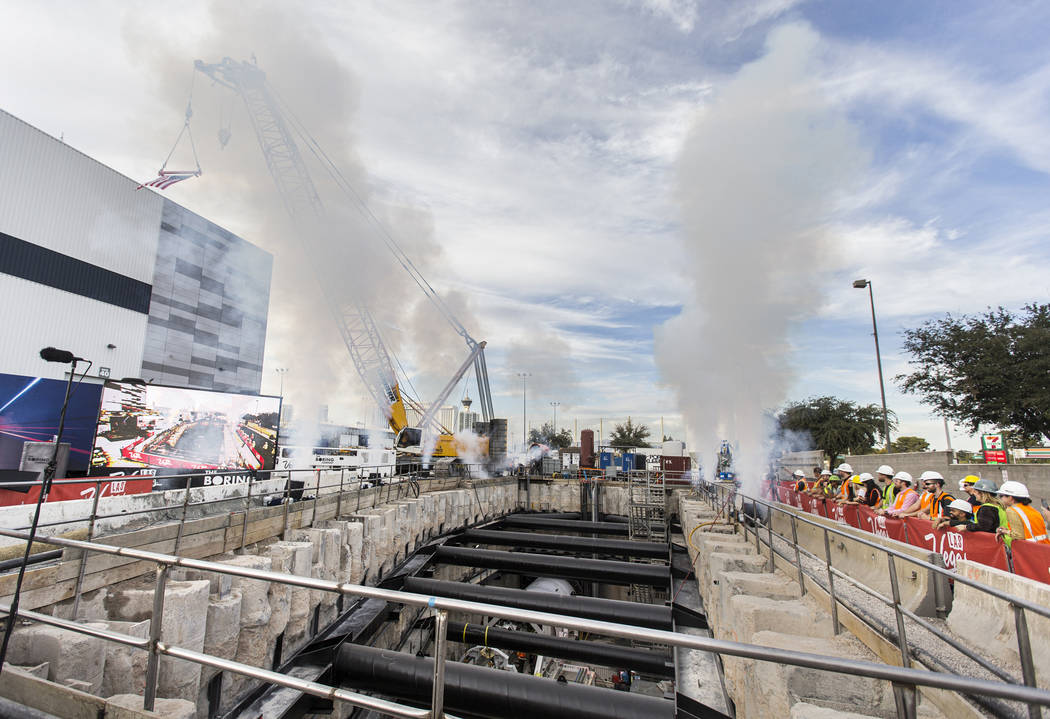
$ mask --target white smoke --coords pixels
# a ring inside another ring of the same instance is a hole
[[[463,429],[455,433],[455,438],[459,457],[463,463],[471,465],[471,475],[476,478],[488,478],[489,476],[485,468],[485,463],[489,460],[486,450],[486,438],[468,429]]]
[[[772,443],[765,413],[783,402],[790,380],[788,335],[794,325],[813,314],[820,301],[819,290],[830,247],[826,226],[835,207],[836,192],[848,186],[866,160],[855,133],[841,109],[833,106],[820,89],[819,36],[805,24],[788,24],[769,33],[765,56],[742,68],[720,91],[712,103],[701,112],[684,145],[678,163],[677,189],[693,295],[680,314],[656,331],[656,359],[664,380],[672,386],[693,443],[698,447],[707,478],[713,477],[720,440],[728,439],[735,450],[734,467],[745,488],[755,489],[767,470]]]

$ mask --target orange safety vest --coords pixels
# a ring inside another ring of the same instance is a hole
[[[805,480],[799,479],[796,484],[795,489],[796,492],[803,492],[807,490],[807,484]]]
[[[1024,527],[1025,535],[1024,539],[1046,544],[1050,544],[1047,534],[1045,523],[1041,514],[1036,510],[1030,506],[1018,503],[1007,509],[1007,513],[1012,510],[1017,512],[1021,519]]]
[[[843,480],[839,493],[844,500],[848,500],[849,494],[849,485],[851,482],[851,478],[847,478],[849,479]]]
[[[920,511],[929,511],[931,504],[933,500],[933,496],[928,492],[923,492],[920,498],[919,504],[920,506]]]
[[[933,499],[929,509],[929,513],[932,520],[938,519],[943,513],[942,501],[945,497],[954,498],[953,496],[945,492],[942,492]]]
[[[892,509],[897,510],[901,510],[904,504],[904,499],[910,495],[915,493],[914,489],[907,487],[906,489],[898,493],[895,499]]]

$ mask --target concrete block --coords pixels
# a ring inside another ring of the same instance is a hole
[[[47,679],[49,668],[49,663],[45,662],[35,665],[17,666],[5,661],[3,667],[3,673],[11,669],[22,672],[30,676],[45,680]]]
[[[833,637],[834,633],[830,618],[815,608],[800,600],[787,601],[737,594],[720,607],[720,632],[725,638],[741,642],[750,643],[754,634],[763,631],[774,631],[787,634],[796,634],[809,637]]]
[[[103,715],[105,704],[103,699],[29,674],[16,667],[5,664],[3,679],[0,683],[0,695],[14,702],[46,714],[71,719],[96,719]],[[13,645],[9,645],[10,652]]]
[[[872,715],[840,711],[803,702],[794,704],[791,708],[790,719],[873,719]]]
[[[269,590],[269,583],[262,580],[234,576],[232,581],[231,590],[239,593],[241,597],[241,606],[240,623],[242,627],[249,626],[259,626],[267,624],[270,619],[271,611],[268,594]],[[220,560],[225,564],[262,570],[270,570],[272,566],[271,558],[251,555],[244,555]]]
[[[99,696],[106,697],[121,694],[142,694],[145,689],[145,673],[149,654],[139,649],[110,642],[105,642],[106,652],[102,686]],[[150,620],[136,622],[109,621],[105,624],[112,631],[141,638],[149,637]]]
[[[101,690],[103,679],[107,644],[104,640],[42,624],[16,625],[10,640],[7,659],[13,665],[36,665],[46,662],[48,666],[48,680],[60,684],[65,684],[67,680],[77,680],[87,683],[86,693],[98,695]],[[91,622],[86,625],[104,629],[106,624],[97,622]]]
[[[802,702],[842,712],[863,708],[870,716],[889,719],[897,717],[890,684],[881,680],[760,661],[731,658],[725,665],[728,684],[731,674],[738,717],[790,717],[792,705]],[[760,645],[837,657],[871,661],[875,658],[857,639],[847,635],[840,635],[831,638],[802,636],[771,631],[761,631],[752,636],[751,641]]]
[[[96,590],[82,593],[78,611],[78,618],[82,621],[98,620],[103,621],[108,618],[105,603],[108,592],[108,587],[103,587]],[[72,620],[72,610],[75,599],[70,599],[58,603],[54,605],[51,612],[52,616],[68,620]]]
[[[237,639],[240,629],[240,620],[242,599],[239,592],[232,591],[226,596],[212,595],[209,600],[207,615],[207,628],[203,652],[226,659],[231,659],[235,656]]]
[[[124,694],[111,697],[106,701],[105,710],[105,719],[194,719],[197,713],[195,702],[179,699],[156,698],[153,711],[144,711],[143,706],[143,697],[139,695]]]
[[[979,590],[957,582],[952,609],[947,620],[948,628],[965,641],[980,649],[984,655],[1020,676],[1020,666],[1014,612],[1008,604]],[[960,560],[955,568],[959,575],[1045,607],[1050,606],[1050,585],[1006,572],[968,560]],[[1025,612],[1036,670],[1037,686],[1050,690],[1050,644],[1044,640],[1050,633],[1050,620],[1030,612]]]

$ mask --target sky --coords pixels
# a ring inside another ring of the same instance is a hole
[[[1050,215],[1050,5],[1024,0],[996,2],[637,0],[559,2],[362,1],[308,3],[186,1],[174,4],[5,0],[0,8],[0,107],[132,178],[150,180],[172,147],[189,100],[203,175],[165,190],[166,196],[275,254],[263,391],[277,394],[281,367],[287,401],[298,407],[324,401],[333,420],[367,420],[372,411],[310,273],[319,265],[341,272],[343,264],[305,259],[259,152],[244,104],[193,70],[193,60],[252,59],[362,199],[486,349],[496,415],[509,417],[512,439],[522,432],[522,379],[531,427],[558,416],[558,426],[610,430],[628,417],[709,452],[722,437],[748,446],[762,443],[761,415],[788,402],[827,394],[864,404],[880,402],[868,295],[851,285],[859,277],[872,281],[889,407],[899,416],[899,434],[918,435],[945,449],[944,424],[892,380],[909,369],[901,332],[942,316],[1047,301]],[[423,399],[434,395],[465,355],[466,347],[384,252],[376,226],[314,166],[340,244],[321,248],[348,263],[346,284],[364,289],[386,339]],[[975,449],[979,441],[952,425],[953,447]],[[224,150],[216,138],[221,127],[232,135]],[[192,163],[184,143],[173,161]]]

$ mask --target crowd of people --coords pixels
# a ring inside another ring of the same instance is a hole
[[[855,474],[849,463],[842,463],[833,471],[814,466],[812,478],[800,469],[794,472],[795,488],[797,492],[843,505],[865,505],[878,514],[896,518],[920,517],[932,521],[935,529],[951,527],[959,531],[988,532],[1001,536],[1008,548],[1012,541],[1025,540],[1048,544],[1047,527],[1050,523],[1050,509],[1044,499],[1041,509],[1034,507],[1028,488],[1021,482],[1007,481],[1000,486],[991,480],[968,475],[958,481],[958,497],[945,490],[946,480],[939,471],[925,471],[916,479],[906,471],[895,472],[889,465],[881,465],[874,474],[866,472]]]

